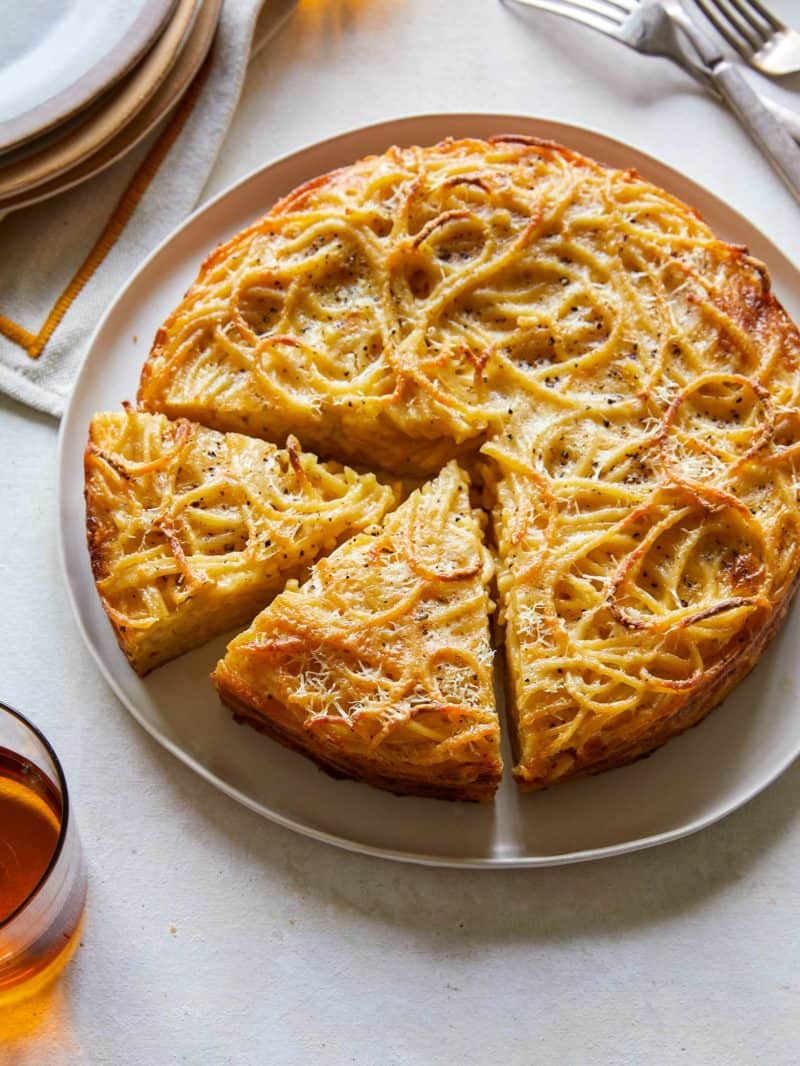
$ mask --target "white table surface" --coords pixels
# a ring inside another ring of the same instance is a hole
[[[47,996],[0,1016],[0,1063],[29,1066],[217,1064],[520,1064],[791,1064],[800,1056],[800,946],[797,933],[800,863],[799,764],[744,809],[714,827],[676,844],[612,860],[572,867],[501,873],[417,868],[344,853],[277,828],[218,793],[148,739],[103,683],[73,623],[57,563],[54,514],[56,423],[8,401],[0,400],[0,697],[32,716],[51,737],[65,764],[89,863],[90,889],[85,935],[68,972]],[[211,194],[272,157],[353,126],[413,112],[454,111],[524,112],[593,126],[664,159],[727,198],[800,262],[799,208],[730,117],[664,61],[641,58],[589,32],[491,0],[307,0],[251,67],[241,106],[207,191]],[[773,8],[788,17],[797,0],[772,0]]]

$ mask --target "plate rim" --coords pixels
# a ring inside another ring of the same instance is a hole
[[[312,827],[258,803],[239,789],[223,780],[148,721],[133,702],[125,695],[91,639],[84,624],[70,576],[65,545],[66,507],[65,494],[67,437],[79,387],[96,340],[119,303],[162,250],[201,216],[272,168],[320,148],[332,146],[353,136],[370,135],[423,121],[452,120],[538,123],[551,128],[597,137],[617,149],[634,152],[645,165],[651,163],[723,206],[734,220],[755,231],[771,247],[777,251],[800,280],[800,271],[779,246],[725,199],[655,155],[596,128],[539,115],[486,112],[427,112],[401,115],[378,122],[345,129],[331,136],[310,141],[291,151],[276,156],[237,179],[194,210],[160,242],[128,277],[97,323],[88,339],[60,421],[56,457],[57,473],[56,500],[57,552],[61,574],[76,625],[103,678],[128,712],[150,736],[186,766],[230,798],[272,822],[301,835],[351,852],[404,863],[444,868],[466,868],[488,870],[555,867],[610,858],[659,846],[693,835],[734,813],[776,781],[800,755],[800,745],[774,764],[764,778],[728,802],[719,804],[706,814],[673,829],[603,846],[556,854],[477,857],[438,856],[427,853],[385,848],[360,842]]]
[[[175,10],[178,0],[143,0],[139,14],[126,34],[92,66],[63,89],[24,112],[0,123],[0,151],[5,152],[20,147],[40,134],[44,134],[92,103],[102,93],[109,90],[134,67],[165,29]]]

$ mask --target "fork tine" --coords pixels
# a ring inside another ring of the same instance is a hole
[[[618,15],[599,3],[595,0],[516,0],[516,2],[526,6],[564,17],[615,38],[622,20]]]
[[[784,24],[763,5],[757,0],[749,0],[750,7],[758,13],[765,22],[774,30],[779,31],[785,28]]]
[[[711,6],[716,0],[695,0],[697,5],[715,29],[724,39],[743,59],[748,60],[755,49],[747,46],[742,41],[730,28],[728,24],[719,16]]]
[[[751,53],[757,50],[763,43],[763,36],[755,33],[749,26],[737,13],[733,6],[734,0],[731,5],[725,0],[709,0],[728,23],[730,32],[737,34],[750,48]]]
[[[763,42],[771,36],[771,30],[769,25],[764,26],[764,20],[760,18],[754,13],[754,9],[749,8],[748,4],[742,0],[728,0],[729,4],[739,13],[744,21]]]

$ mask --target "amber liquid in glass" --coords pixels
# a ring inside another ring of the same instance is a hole
[[[0,747],[0,922],[4,921],[27,899],[46,871],[55,850],[61,826],[61,802],[57,791],[51,780],[26,759]]]
[[[27,759],[0,746],[0,948],[10,935],[12,949],[15,933],[5,933],[22,925],[23,941],[11,966],[4,964],[0,950],[0,1007],[22,990],[33,989],[59,971],[71,955],[83,908],[86,883],[80,878],[60,888],[51,876],[37,891],[31,903],[31,896],[50,867],[58,843],[62,822],[62,806],[60,793],[51,779]],[[32,927],[22,915],[30,914],[32,906],[39,908]]]

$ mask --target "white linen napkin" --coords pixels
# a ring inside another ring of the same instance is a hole
[[[78,187],[42,203],[8,214],[0,223],[0,389],[17,400],[58,417],[62,413],[88,339],[100,317],[138,264],[195,207],[224,139],[240,95],[248,60],[284,22],[296,0],[225,0],[211,54],[178,107],[139,146],[112,167]]]

